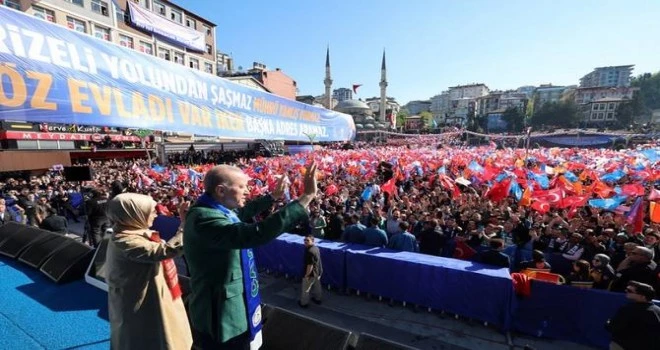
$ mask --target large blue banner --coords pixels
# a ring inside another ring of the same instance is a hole
[[[341,141],[354,139],[355,127],[351,116],[283,98],[232,82],[218,77],[107,42],[0,6],[0,118],[9,120],[138,128],[183,132],[229,138],[277,139],[288,140]]]

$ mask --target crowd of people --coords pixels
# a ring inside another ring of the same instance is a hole
[[[311,161],[318,165],[318,195],[306,205],[305,220],[289,223],[288,230],[305,236],[479,262],[509,269],[513,272],[533,270],[550,271],[570,285],[625,292],[632,282],[657,290],[660,285],[660,208],[654,209],[660,193],[656,185],[660,179],[660,152],[652,145],[619,151],[607,150],[543,148],[526,150],[490,146],[474,147],[457,146],[456,139],[449,140],[453,147],[439,146],[427,139],[410,139],[404,144],[361,145],[349,151],[339,145],[290,156],[267,158],[249,154],[193,151],[170,155],[168,164],[155,164],[143,159],[100,161],[90,161],[86,164],[93,169],[94,179],[85,183],[69,182],[58,170],[27,179],[6,179],[0,182],[0,221],[5,222],[13,220],[64,233],[67,220],[78,220],[85,214],[88,222],[85,241],[96,247],[110,225],[106,210],[108,201],[125,192],[143,194],[154,200],[155,215],[178,216],[181,203],[193,203],[204,195],[207,173],[218,163],[230,163],[246,174],[248,198],[257,198],[284,185],[281,201],[272,202],[254,215],[256,223],[303,195],[306,167]]]
[[[250,176],[250,195],[254,197],[272,190],[279,176],[287,176],[287,201],[298,198],[305,162],[313,159],[319,163],[319,197],[310,205],[308,221],[295,226],[294,233],[311,234],[318,238],[377,246],[440,256],[468,259],[510,268],[512,272],[533,268],[549,269],[563,276],[568,284],[589,283],[594,288],[623,291],[629,279],[657,286],[660,256],[660,235],[650,205],[660,198],[654,185],[660,177],[654,148],[617,151],[564,149],[496,149],[492,146],[473,148],[429,146],[427,141],[409,140],[406,146],[381,145],[351,150],[327,149],[287,157],[250,158],[250,154],[192,151],[171,155],[169,165],[150,164],[145,160],[89,161],[96,178],[90,183],[71,183],[56,172],[30,179],[13,179],[0,183],[0,189],[7,204],[26,224],[48,226],[48,221],[62,222],[61,217],[77,220],[83,209],[88,213],[89,243],[96,245],[109,223],[104,216],[102,202],[124,191],[147,194],[156,201],[158,215],[176,216],[178,203],[195,200],[203,192],[203,174],[219,162],[237,165]],[[71,195],[88,192],[86,205],[73,207]],[[635,221],[634,214],[642,218],[641,224]]]

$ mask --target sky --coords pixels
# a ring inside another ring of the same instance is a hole
[[[388,90],[387,94],[403,104],[411,100],[428,99],[454,85],[484,83],[491,89],[514,89],[520,86],[545,84],[568,85],[579,84],[579,78],[600,66],[635,64],[634,75],[660,70],[660,1],[654,0],[418,0],[344,0],[322,1],[286,0],[246,0],[230,2],[223,0],[177,0],[176,3],[215,22],[218,49],[234,56],[236,67],[250,68],[254,60],[266,64],[269,69],[279,68],[298,82],[299,95],[321,95],[324,91],[323,83],[326,46],[330,48],[333,89],[363,84],[354,98],[367,98],[379,95],[380,68],[382,53],[386,50]]]

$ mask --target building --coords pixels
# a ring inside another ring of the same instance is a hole
[[[544,84],[539,86],[534,93],[534,108],[537,109],[547,103],[556,103],[562,101],[566,96],[574,91],[575,86],[554,86],[551,84]]]
[[[514,90],[518,93],[522,93],[526,94],[528,99],[531,99],[536,89],[536,86],[522,86]]]
[[[439,124],[445,124],[445,118],[448,113],[449,109],[449,91],[445,91],[440,94],[431,97],[430,102],[431,102],[430,111],[432,114],[435,121]]]
[[[333,98],[337,100],[339,102],[341,102],[345,100],[349,100],[353,99],[353,90],[348,88],[339,88],[333,90],[333,95],[332,93]]]
[[[73,30],[89,34],[101,39],[187,66],[191,68],[213,74],[216,70],[215,32],[216,24],[171,2],[164,0],[46,0],[39,1],[17,0],[3,0],[0,4],[31,14],[44,20],[68,27]],[[131,19],[129,7],[152,24],[167,23],[158,28],[170,35],[166,42],[161,35],[155,35],[144,22]],[[196,39],[187,42],[177,41],[178,37],[192,37]]]
[[[407,104],[402,107],[406,110],[407,110],[410,115],[418,115],[423,112],[430,112],[432,103],[431,100],[414,100],[416,101],[411,101],[407,103]]]
[[[526,93],[522,92],[518,92],[518,90],[511,90],[507,91],[492,91],[487,95],[478,99],[479,100],[478,107],[478,115],[482,116],[486,116],[496,112],[502,113],[509,108],[517,108],[521,113],[525,114],[529,99]]]
[[[580,79],[580,88],[607,87],[626,87],[630,86],[632,73],[634,65],[623,65],[621,66],[598,67]]]
[[[479,105],[480,99],[489,94],[489,88],[484,84],[479,83],[477,84],[459,85],[450,88],[441,94],[431,98],[431,104],[430,109],[433,116],[438,124],[465,124],[470,117],[475,117],[479,110]]]
[[[386,116],[384,120],[380,120],[381,110],[381,105],[382,105],[380,97],[373,97],[365,99],[365,102],[369,107],[379,123],[388,123],[390,116],[395,116],[400,112],[401,108],[400,104],[392,97],[386,97],[385,110],[383,114]]]
[[[593,87],[589,88],[578,88],[575,93],[575,102],[582,113],[584,117],[584,122],[588,124],[594,124],[613,123],[617,121],[616,116],[616,112],[619,105],[624,102],[631,100],[638,88],[630,87]]]
[[[229,55],[222,52],[218,50],[216,53],[216,67],[217,75],[220,76],[231,75],[234,71],[234,63],[233,58]]]
[[[238,72],[224,77],[234,79],[241,77],[252,77],[255,79],[269,91],[274,94],[283,97],[294,100],[296,99],[297,91],[297,82],[283,72],[278,67],[274,70],[268,70],[266,65],[255,61],[252,68],[246,72]]]
[[[457,100],[466,98],[470,99],[474,99],[488,95],[489,89],[485,84],[479,83],[478,84],[458,85],[459,86],[450,87],[448,91],[450,100]]]

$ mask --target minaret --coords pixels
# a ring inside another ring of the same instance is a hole
[[[329,50],[329,46],[328,46],[326,54],[325,73],[325,77],[324,82],[325,88],[326,108],[331,110],[332,108],[332,83],[330,65]]]
[[[386,70],[385,49],[383,52],[381,68],[381,80],[379,84],[380,88],[381,97],[380,102],[380,110],[379,121],[384,123],[386,120],[386,114],[387,102],[386,89],[388,85],[386,75]]]

